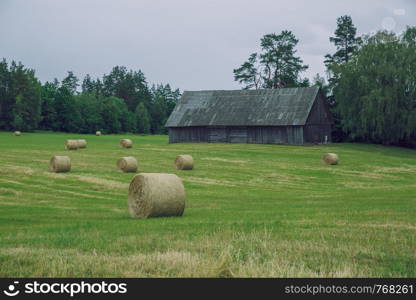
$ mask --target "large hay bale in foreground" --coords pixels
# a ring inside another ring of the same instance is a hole
[[[77,140],[78,144],[78,148],[86,148],[87,146],[87,141],[84,139],[81,139]]]
[[[137,172],[138,167],[138,163],[135,157],[122,157],[117,160],[117,167],[124,172]]]
[[[131,148],[133,144],[133,142],[129,139],[121,139],[120,141],[120,145],[125,148]]]
[[[21,132],[19,131],[14,131],[13,135],[14,134],[16,136],[20,136],[21,134]]]
[[[338,164],[339,160],[338,155],[334,153],[325,153],[323,157],[323,161],[327,164],[330,165],[334,165]]]
[[[49,170],[52,172],[60,173],[61,172],[69,172],[71,168],[71,161],[69,157],[67,156],[54,156],[50,159]]]
[[[151,173],[140,173],[133,178],[130,184],[128,200],[129,211],[132,217],[143,218],[151,217],[174,216],[180,216],[183,214],[185,207],[185,192],[184,187],[180,178],[173,174]]]
[[[66,150],[77,150],[78,148],[78,140],[66,140],[65,147]]]
[[[192,170],[194,166],[194,164],[193,157],[190,155],[178,155],[176,158],[174,163],[177,169],[182,170]]]
[[[101,136],[102,135],[101,131],[96,131],[96,136]]]

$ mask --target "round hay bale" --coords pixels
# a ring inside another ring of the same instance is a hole
[[[137,172],[138,167],[138,163],[135,157],[122,157],[117,160],[117,166],[121,171],[126,172]]]
[[[151,173],[140,173],[133,178],[130,184],[129,188],[128,203],[129,211],[132,217],[143,218],[169,216],[182,216],[185,208],[185,192],[184,187],[180,178],[173,174]]]
[[[125,148],[132,148],[133,142],[129,139],[121,139],[120,141],[120,145]]]
[[[102,135],[101,131],[96,131],[96,136],[101,136]]]
[[[334,165],[338,164],[339,160],[338,155],[334,153],[325,153],[323,157],[323,161],[327,164],[330,165]]]
[[[66,140],[65,147],[66,150],[77,150],[78,148],[78,140]]]
[[[13,135],[14,134],[16,136],[20,136],[21,134],[21,132],[19,131],[14,131]]]
[[[84,139],[81,139],[77,140],[78,144],[78,148],[86,148],[87,146],[87,141]]]
[[[49,170],[52,172],[60,173],[61,172],[66,172],[70,171],[71,167],[71,161],[69,157],[67,156],[54,156],[50,159]]]
[[[174,163],[177,169],[180,170],[192,170],[194,166],[194,164],[193,157],[190,155],[178,155],[176,158]]]

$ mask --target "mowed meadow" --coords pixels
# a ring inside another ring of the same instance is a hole
[[[257,145],[249,144],[168,144],[168,136],[108,135],[103,136],[55,133],[24,133],[18,138],[7,132],[0,132],[0,277],[275,277],[416,277],[416,150],[363,144],[338,144],[310,146]],[[175,173],[183,180],[187,195],[185,212],[182,217],[136,219],[130,217],[127,205],[128,186],[134,174],[119,172],[115,161],[122,156],[135,156],[139,162],[139,172]],[[49,159],[54,155],[69,155],[72,161],[72,172],[56,174],[48,171]],[[177,171],[172,163],[178,154],[191,154],[196,162],[193,171]],[[64,150],[65,139],[82,138],[88,140],[87,148],[70,151]],[[325,166],[320,159],[325,152],[339,153],[340,165]],[[119,147],[119,138],[131,138],[134,143],[132,150]]]

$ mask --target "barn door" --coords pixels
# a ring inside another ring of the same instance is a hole
[[[210,128],[209,129],[209,142],[214,143],[223,143],[227,142],[227,138],[226,129],[225,127],[212,127]]]

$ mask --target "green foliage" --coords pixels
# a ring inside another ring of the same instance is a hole
[[[151,127],[150,129],[152,133],[167,133],[167,130],[164,126],[169,116],[173,110],[175,106],[181,95],[179,89],[172,90],[169,84],[164,85],[159,83],[157,86],[153,85],[151,89],[152,101],[149,111],[151,120]]]
[[[348,62],[358,48],[361,42],[361,38],[356,36],[357,29],[352,22],[352,18],[348,15],[344,15],[337,19],[337,27],[335,31],[335,36],[330,38],[330,42],[334,43],[336,47],[337,51],[332,55],[328,54],[324,57],[326,58],[325,63],[329,69],[333,64],[338,64]]]
[[[340,68],[343,64],[348,62],[358,50],[362,40],[361,38],[356,36],[357,29],[354,25],[350,16],[346,15],[337,18],[337,26],[334,37],[330,37],[329,40],[336,46],[336,51],[333,55],[327,54],[324,62],[327,68],[327,74],[329,75],[328,84],[322,86],[325,90],[327,103],[329,104],[334,120],[334,124],[332,134],[333,141],[337,142],[341,142],[347,139],[348,134],[343,130],[343,126],[341,124],[341,118],[337,106],[337,100],[334,95],[333,90],[338,84],[339,80]]]
[[[143,73],[139,71],[128,70],[124,67],[117,66],[113,68],[109,75],[104,75],[102,80],[98,78],[93,80],[90,75],[86,75],[81,84],[81,93],[77,92],[79,79],[71,72],[60,82],[56,80],[41,85],[36,78],[33,70],[26,69],[22,64],[10,63],[10,67],[4,59],[0,63],[0,129],[28,131],[38,129],[69,132],[90,133],[100,130],[106,133],[133,132],[140,132],[157,134],[166,133],[165,123],[181,95],[179,90],[172,90],[169,84],[153,86],[149,89]]]
[[[140,103],[137,107],[135,113],[136,113],[137,127],[137,132],[139,133],[143,133],[147,134],[150,133],[150,121],[149,114],[147,109],[143,103]]]
[[[62,80],[61,85],[62,87],[67,89],[71,94],[76,94],[78,85],[78,78],[74,75],[72,71],[69,71],[67,76]]]
[[[0,127],[7,130],[18,129],[27,131],[31,131],[37,128],[41,119],[41,86],[35,75],[34,71],[26,68],[20,63],[16,64],[13,60],[9,67],[4,59],[0,64]]]
[[[233,70],[234,74],[234,79],[240,83],[245,85],[242,89],[259,88],[278,88],[291,87],[308,86],[310,82],[306,79],[301,79],[299,75],[309,67],[303,64],[301,58],[296,56],[296,52],[295,48],[298,44],[298,40],[291,31],[284,30],[279,34],[272,33],[264,35],[260,41],[262,52],[259,54],[255,53],[251,54],[247,62],[245,62],[238,68]]]
[[[405,144],[414,143],[416,136],[416,72],[416,47],[409,37],[414,32],[414,28],[408,28],[403,36],[396,36],[392,33],[380,32],[372,36],[367,37],[361,49],[346,63],[338,67],[336,76],[339,78],[338,83],[334,90],[334,94],[338,104],[337,109],[341,117],[341,123],[343,130],[347,132],[352,140],[389,144],[401,143]]]
[[[262,84],[262,78],[259,72],[258,54],[254,53],[249,56],[249,60],[245,62],[238,68],[233,70],[234,74],[234,80],[240,83],[245,85],[242,89],[250,89],[254,88],[257,89],[261,88]]]

